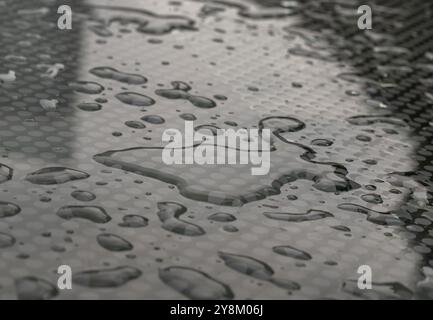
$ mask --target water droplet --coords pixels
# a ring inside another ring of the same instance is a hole
[[[364,200],[366,202],[375,204],[379,204],[383,203],[382,197],[381,196],[377,194],[371,193],[372,194],[367,194],[361,195],[362,200]]]
[[[351,229],[346,226],[341,225],[337,225],[335,226],[331,226],[331,228],[332,228],[339,231],[347,232],[351,232]]]
[[[381,283],[377,282],[372,282],[372,288],[368,290],[362,290],[358,288],[358,280],[346,280],[343,284],[343,291],[344,291],[357,297],[365,299],[379,300],[383,300],[400,299],[407,300],[411,299],[413,294],[412,291],[400,283],[396,282],[385,282]]]
[[[93,112],[98,111],[102,109],[102,106],[98,103],[80,103],[77,107],[81,110],[88,112]]]
[[[234,215],[227,213],[221,212],[217,212],[219,213],[215,213],[208,217],[209,220],[220,222],[232,222],[236,220],[236,218]]]
[[[36,171],[27,175],[25,179],[26,180],[34,184],[46,185],[59,184],[65,183],[71,181],[88,178],[90,176],[86,173],[81,171],[63,167],[48,167]]]
[[[40,106],[46,111],[55,111],[57,108],[58,100],[54,99],[48,100],[50,99],[40,99],[39,102]]]
[[[238,232],[239,230],[236,226],[230,225],[224,225],[222,229],[227,232]]]
[[[291,290],[299,290],[300,286],[295,282],[289,280],[274,278],[274,272],[272,268],[267,264],[257,259],[242,255],[233,254],[222,252],[218,252],[219,257],[223,260],[226,266],[238,272],[257,279],[265,281],[268,281],[273,284],[284,289]]]
[[[0,249],[12,246],[15,244],[16,240],[14,237],[8,234],[0,232]]]
[[[82,81],[79,81],[70,83],[69,84],[70,87],[77,92],[81,93],[90,94],[98,94],[102,92],[105,88],[101,85],[95,82]]]
[[[147,115],[141,118],[141,119],[146,122],[153,124],[163,124],[165,121],[165,119],[160,116],[156,115]]]
[[[295,248],[291,246],[276,246],[272,248],[275,253],[285,256],[300,260],[311,260],[312,258],[310,254],[305,251]]]
[[[146,227],[148,224],[148,219],[144,217],[137,215],[126,215],[122,218],[123,222],[119,223],[119,226],[123,227],[134,228]]]
[[[183,295],[190,299],[201,300],[230,300],[234,298],[234,295],[230,287],[205,273],[192,268],[175,266],[159,269],[159,276],[162,282]]]
[[[201,108],[212,108],[216,106],[216,103],[212,100],[208,98],[191,94],[187,91],[191,91],[191,87],[187,84],[183,82],[179,81],[172,82],[173,89],[158,89],[154,92],[160,96],[168,99],[172,99],[176,100],[179,99],[183,99],[188,101],[195,106]]]
[[[142,123],[143,122],[136,121],[126,121],[125,124],[127,126],[134,129],[143,129],[147,127]]]
[[[86,202],[87,201],[91,201],[97,198],[96,197],[92,192],[80,190],[76,190],[71,193],[71,196],[77,200]]]
[[[23,300],[47,300],[53,298],[58,295],[58,290],[54,285],[47,281],[43,279],[31,276],[27,276],[15,280],[15,286],[17,294],[18,299]]]
[[[370,142],[372,140],[370,136],[369,138],[369,136],[360,134],[361,135],[357,135],[356,138],[358,140],[364,142]]]
[[[97,67],[90,70],[90,73],[95,75],[101,78],[115,80],[124,83],[135,85],[143,84],[147,82],[147,79],[141,75],[133,74],[122,72],[110,67]]]
[[[106,233],[97,236],[97,238],[98,244],[107,250],[112,251],[128,251],[133,249],[133,245],[131,243],[117,235]]]
[[[190,113],[184,113],[180,115],[181,118],[186,121],[193,121],[197,119],[196,116]]]
[[[139,269],[133,267],[125,266],[115,267],[115,268],[95,270],[90,270],[79,272],[73,275],[73,283],[83,286],[95,288],[110,288],[119,287],[131,281],[140,277],[142,273]]]
[[[336,206],[342,210],[360,213],[367,215],[367,220],[373,223],[380,225],[404,225],[403,221],[396,215],[390,212],[381,212],[370,209],[356,204],[347,203],[343,203]]]
[[[155,100],[145,95],[140,94],[132,92],[121,92],[123,93],[116,94],[115,97],[122,102],[129,105],[138,106],[150,106],[154,104],[155,104]]]
[[[162,228],[168,231],[172,232],[186,236],[199,236],[205,234],[205,231],[200,226],[181,220],[180,217],[182,215],[187,211],[186,207],[178,203],[174,202],[159,202],[157,206],[159,210],[157,214],[162,223]]]
[[[377,123],[381,123],[390,124],[402,127],[406,127],[406,123],[403,120],[396,118],[391,115],[375,115],[377,116],[371,115],[362,115],[360,116],[354,116],[347,119],[348,122],[353,125],[358,125],[362,126],[367,125],[371,125]]]
[[[214,97],[216,100],[225,101],[229,99],[227,97],[223,95],[217,94],[218,95],[214,95]]]
[[[8,202],[6,202],[0,201],[0,218],[4,218],[11,217],[18,214],[21,210],[21,209],[18,205]]]
[[[103,208],[95,206],[66,206],[61,208],[60,208],[57,214],[60,217],[67,220],[74,219],[83,219],[91,221],[95,223],[101,223],[99,224],[110,222],[111,218]]]
[[[311,143],[312,145],[325,147],[330,146],[334,143],[330,140],[326,139],[314,139]]]
[[[334,215],[326,211],[310,209],[305,213],[281,213],[265,212],[264,215],[269,218],[271,219],[283,221],[294,222],[298,222],[313,221],[322,219],[330,217],[334,217]]]

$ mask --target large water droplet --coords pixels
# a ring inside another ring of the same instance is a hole
[[[201,108],[212,108],[216,106],[216,103],[212,100],[208,98],[200,96],[190,94],[189,92],[191,88],[187,83],[179,81],[172,82],[173,89],[159,89],[155,91],[156,94],[162,97],[169,99],[183,99],[188,101],[195,106]]]
[[[88,191],[78,190],[76,190],[71,193],[71,196],[77,200],[85,202],[94,200],[96,197],[94,194]]]
[[[90,94],[98,94],[104,91],[104,87],[101,85],[95,82],[81,81],[78,81],[70,83],[69,84],[70,87],[77,92],[81,93]]]
[[[378,300],[391,300],[400,299],[407,300],[412,298],[413,292],[406,287],[400,283],[396,282],[382,282],[384,283],[374,282],[372,284],[372,288],[367,290],[362,290],[358,288],[358,280],[346,280],[343,284],[343,291],[344,291],[357,297],[365,299]]]
[[[367,215],[367,220],[373,223],[381,225],[402,225],[405,223],[398,216],[393,213],[389,212],[381,212],[377,211],[364,207],[360,205],[348,203],[343,203],[336,206],[342,210],[361,213]]]
[[[361,195],[362,200],[364,200],[366,202],[375,204],[379,204],[383,203],[382,197],[378,194],[370,193],[372,194],[367,194]]]
[[[90,270],[79,272],[73,275],[73,282],[79,285],[88,287],[99,288],[105,288],[118,287],[123,285],[130,281],[134,280],[141,276],[142,272],[138,269],[133,267],[125,266],[121,266],[115,268],[95,270]]]
[[[99,103],[95,103],[89,102],[91,103],[81,103],[77,106],[80,110],[88,112],[93,112],[98,111],[102,109],[102,107]]]
[[[96,206],[67,206],[60,208],[57,214],[60,217],[67,220],[74,219],[78,218],[88,220],[92,222],[101,224],[109,222],[111,218],[103,208]]]
[[[193,121],[197,119],[195,115],[190,113],[184,113],[180,115],[181,118],[186,121]]]
[[[162,223],[162,228],[168,231],[172,232],[186,236],[199,236],[205,234],[205,231],[200,226],[181,220],[180,217],[182,215],[187,211],[186,207],[178,203],[174,202],[158,202],[158,208],[159,210],[157,214]]]
[[[232,222],[236,220],[236,218],[234,215],[227,213],[221,212],[217,212],[219,213],[215,213],[208,217],[209,220],[220,222]]]
[[[141,119],[146,122],[153,124],[163,124],[165,121],[165,119],[160,116],[156,115],[147,115],[141,118]]]
[[[188,267],[173,266],[159,270],[159,276],[162,282],[190,299],[217,300],[229,300],[234,298],[234,295],[230,287],[205,273]]]
[[[139,121],[126,121],[125,124],[127,126],[134,129],[142,129],[146,128],[146,125]]]
[[[27,175],[25,179],[30,182],[34,184],[47,185],[60,184],[75,180],[84,179],[88,178],[90,176],[87,173],[73,169],[62,167],[48,167],[36,171]]]
[[[376,123],[380,123],[391,124],[397,126],[404,127],[407,125],[406,124],[403,120],[396,118],[391,115],[361,115],[359,116],[354,116],[347,119],[348,122],[353,125],[358,125],[362,126],[367,125],[371,125]]]
[[[119,222],[119,226],[123,227],[134,228],[146,227],[148,224],[148,219],[144,217],[137,215],[126,215],[121,219],[123,220],[120,224]]]
[[[0,201],[0,218],[4,218],[13,216],[17,214],[21,211],[21,209],[18,205],[8,202],[6,202]]]
[[[323,219],[329,217],[333,217],[333,214],[330,213],[326,211],[310,209],[305,213],[281,213],[265,212],[264,215],[269,218],[271,219],[292,222],[296,222],[313,221]]]
[[[285,256],[300,260],[311,260],[312,258],[310,254],[305,251],[287,245],[285,246],[276,246],[272,248],[275,253]]]
[[[141,75],[133,74],[122,72],[110,67],[97,67],[90,70],[90,73],[95,75],[101,78],[114,80],[125,83],[135,85],[143,84],[147,82],[147,79]]]
[[[220,251],[218,254],[220,258],[224,261],[225,265],[234,270],[238,272],[246,275],[260,280],[267,281],[281,288],[289,290],[299,290],[300,288],[299,284],[293,281],[279,278],[274,278],[274,270],[266,263],[254,258],[243,255],[240,255],[222,252]]]
[[[27,276],[15,280],[15,286],[17,294],[18,299],[23,300],[47,300],[52,298],[58,295],[58,290],[54,285],[47,281],[43,279],[31,276]]]
[[[140,94],[132,92],[121,92],[123,93],[116,94],[115,97],[122,102],[129,105],[138,106],[150,106],[154,104],[155,104],[155,100],[145,95]]]
[[[0,232],[0,249],[12,246],[15,244],[16,240],[14,237],[8,234]]]
[[[327,139],[315,139],[310,143],[315,146],[320,146],[325,147],[330,146],[334,143],[331,140]]]
[[[116,235],[107,233],[105,233],[97,236],[97,240],[99,244],[100,245],[104,248],[110,251],[125,251],[132,250],[133,246],[130,242]]]

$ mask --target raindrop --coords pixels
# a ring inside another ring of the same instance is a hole
[[[312,258],[310,254],[302,250],[295,248],[291,246],[276,246],[271,249],[276,253],[285,256],[300,260],[311,260]]]
[[[107,250],[112,251],[118,252],[119,251],[128,251],[133,249],[133,245],[129,242],[126,240],[116,235],[107,233],[105,233],[97,236],[97,240],[98,244]]]
[[[143,129],[147,127],[142,123],[143,122],[136,121],[126,121],[125,124],[127,126],[134,129]]]
[[[122,222],[118,224],[122,227],[135,228],[146,227],[148,224],[148,219],[144,217],[137,215],[126,215],[122,218]]]
[[[81,103],[77,106],[80,110],[88,112],[93,112],[98,111],[102,109],[102,106],[98,103]]]
[[[142,273],[139,269],[133,267],[125,266],[122,266],[114,268],[95,270],[89,270],[76,273],[73,277],[73,283],[83,286],[95,288],[110,288],[119,287],[131,281],[140,277]]]
[[[116,94],[115,97],[122,102],[129,105],[138,106],[150,106],[154,104],[155,104],[155,100],[145,95],[140,94],[132,92],[121,92],[123,93]]]
[[[70,87],[77,92],[81,93],[90,94],[98,94],[104,91],[104,87],[101,85],[95,82],[82,81],[79,81],[70,83],[69,84]]]
[[[186,121],[193,121],[197,119],[196,116],[190,113],[184,113],[180,115],[181,118]]]
[[[160,116],[156,115],[147,115],[141,118],[141,119],[146,122],[153,124],[163,124],[165,121],[165,119]]]
[[[0,201],[0,218],[5,218],[14,216],[18,214],[21,210],[21,209],[18,205],[8,202],[6,202]]]
[[[122,72],[110,67],[97,67],[90,70],[90,73],[95,75],[101,78],[115,80],[124,83],[135,85],[143,84],[147,82],[146,78],[140,75],[127,73]]]
[[[305,213],[281,213],[265,212],[264,215],[269,218],[271,219],[290,222],[298,222],[313,221],[331,217],[334,215],[326,211],[310,209]]]
[[[218,252],[219,257],[223,260],[226,266],[238,272],[251,277],[261,280],[270,282],[279,287],[290,290],[296,290],[300,289],[300,285],[295,282],[288,280],[278,279],[274,278],[274,272],[272,268],[267,264],[259,260],[247,256],[228,253],[222,252]]]
[[[186,207],[178,203],[174,202],[159,202],[157,206],[159,210],[157,214],[162,223],[162,228],[168,231],[182,235],[187,236],[199,236],[205,234],[205,231],[200,226],[181,220],[180,217],[182,215],[187,211]]]
[[[383,203],[382,197],[380,195],[372,193],[373,194],[365,194],[361,196],[362,200],[364,200],[366,202],[375,204],[379,204]]]
[[[67,220],[74,219],[83,219],[88,220],[92,222],[101,224],[109,222],[111,218],[103,208],[95,206],[67,206],[60,208],[57,214],[60,217]]]
[[[192,268],[175,266],[164,268],[159,270],[159,277],[163,283],[190,299],[199,300],[230,300],[234,298],[234,294],[229,286],[217,280],[203,272]]]
[[[400,283],[396,282],[386,282],[380,283],[376,282],[372,282],[372,288],[368,290],[362,290],[358,288],[358,280],[346,280],[343,284],[343,291],[344,291],[357,297],[365,299],[378,300],[391,300],[399,299],[408,300],[412,298],[413,292],[406,287]]]
[[[43,279],[31,276],[27,276],[15,280],[15,285],[17,296],[19,300],[47,300],[53,298],[58,295],[58,290],[54,285],[47,281]]]
[[[312,145],[325,147],[330,146],[334,143],[330,140],[326,139],[314,139],[311,143]]]
[[[77,200],[86,202],[87,201],[91,201],[97,198],[96,197],[92,192],[80,190],[76,190],[71,193],[71,196]]]
[[[208,219],[212,221],[223,222],[232,222],[236,220],[236,218],[234,215],[227,213],[221,212],[217,212],[219,213],[215,213],[208,217]]]
[[[16,240],[14,237],[8,234],[0,232],[0,249],[12,246],[15,244]]]
[[[26,180],[34,184],[47,185],[60,184],[75,180],[84,179],[88,178],[90,176],[87,173],[73,169],[62,167],[48,167],[36,171],[27,175],[25,179]]]

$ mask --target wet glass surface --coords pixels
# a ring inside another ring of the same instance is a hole
[[[420,299],[433,298],[432,159],[433,113],[433,5],[425,1],[374,1],[373,6],[373,30],[361,31],[357,26],[359,1],[273,1],[246,0],[184,1],[94,0],[72,1],[73,30],[59,30],[57,9],[62,3],[56,0],[0,1],[0,298],[7,299]],[[184,130],[185,121],[194,121],[194,130],[218,136],[218,129],[271,129],[270,173],[263,175],[251,175],[251,165],[165,164],[161,158],[164,129]],[[73,270],[73,290],[57,289],[57,267],[68,264]],[[358,266],[367,265],[372,268],[373,290],[358,290]]]

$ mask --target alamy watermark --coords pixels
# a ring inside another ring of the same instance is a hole
[[[195,131],[193,121],[185,121],[184,135],[180,130],[174,129],[167,129],[163,132],[162,141],[167,143],[162,152],[162,161],[168,165],[179,164],[218,165],[251,165],[251,175],[264,175],[268,174],[270,167],[270,143],[271,133],[270,129],[217,129],[212,131],[203,129]],[[201,133],[207,131],[208,134]]]
[[[57,13],[62,15],[58,18],[57,23],[57,25],[60,30],[71,30],[72,28],[72,10],[70,6],[66,5],[62,5],[58,7]]]
[[[357,272],[357,273],[361,275],[358,277],[358,281],[357,283],[358,289],[363,290],[368,289],[372,289],[372,270],[370,266],[368,265],[361,265],[360,267],[359,265]]]
[[[360,30],[368,30],[372,29],[372,10],[370,6],[366,5],[362,5],[358,7],[357,13],[362,15],[358,18],[357,25]]]

